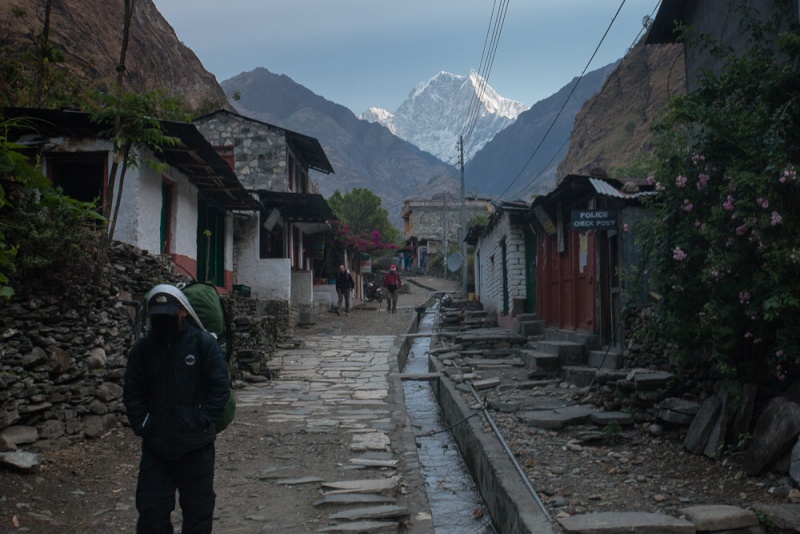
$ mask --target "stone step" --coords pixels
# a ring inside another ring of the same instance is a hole
[[[560,356],[541,352],[529,349],[523,349],[519,351],[519,356],[529,369],[550,372],[558,372],[561,366]]]
[[[536,313],[523,313],[517,315],[516,318],[519,322],[532,321],[539,320],[539,319]]]
[[[522,412],[518,415],[518,419],[526,425],[549,430],[558,430],[568,426],[578,425],[586,423],[591,415],[594,411],[593,407],[585,405],[575,405],[551,409],[526,410]]]
[[[608,349],[604,349],[590,350],[588,354],[588,365],[596,368],[615,369],[619,369],[623,367],[623,354],[621,349],[617,348],[612,348]]]
[[[567,341],[545,340],[537,343],[537,347],[538,351],[559,356],[562,365],[577,365],[586,363],[586,346],[578,343]]]
[[[585,387],[590,385],[594,379],[597,372],[597,369],[593,367],[583,366],[576,366],[563,366],[561,369],[561,375],[564,379],[566,381],[579,387]]]
[[[689,521],[677,518],[661,513],[635,512],[603,512],[575,515],[557,520],[566,534],[606,534],[627,532],[646,533],[651,532],[661,534],[692,534],[696,532],[695,525]]]
[[[575,343],[581,344],[589,348],[599,348],[599,336],[596,334],[590,334],[585,332],[569,331],[564,331],[551,328],[546,328],[544,332],[545,339],[549,341],[569,341]]]
[[[543,335],[545,327],[545,321],[541,320],[528,320],[524,321],[520,320],[519,325],[519,334],[528,337],[536,335]]]

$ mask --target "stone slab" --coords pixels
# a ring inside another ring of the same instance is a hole
[[[0,464],[7,465],[17,469],[25,470],[29,470],[39,465],[41,460],[41,455],[35,453],[20,451],[15,451],[13,452],[6,452],[0,453]]]
[[[3,429],[0,433],[4,437],[11,443],[18,446],[19,445],[30,444],[36,442],[38,438],[38,431],[35,427],[22,425],[13,425]]]
[[[605,426],[609,424],[614,423],[624,426],[628,426],[634,423],[633,415],[629,413],[618,411],[611,411],[609,412],[596,412],[590,414],[590,420],[594,423],[601,426]]]
[[[294,485],[301,485],[306,484],[323,482],[324,479],[317,477],[311,476],[306,477],[286,479],[280,479],[275,481],[276,484],[287,485],[291,486]]]
[[[391,459],[387,460],[366,458],[351,458],[349,461],[351,464],[368,467],[394,467],[398,464],[398,460]]]
[[[365,504],[393,504],[397,501],[394,497],[371,494],[348,493],[344,494],[339,494],[327,495],[313,503],[314,507],[329,505],[342,505]]]
[[[356,493],[378,493],[393,490],[397,488],[399,481],[397,477],[389,477],[391,478],[377,479],[349,480],[344,481],[322,482],[322,487],[327,489],[336,490],[341,493],[345,492]]]
[[[330,518],[336,520],[345,520],[352,521],[397,518],[407,517],[410,515],[408,507],[393,505],[384,505],[380,506],[375,506],[350,509],[335,513],[330,515]]]
[[[482,380],[477,380],[472,383],[473,387],[477,390],[481,390],[490,389],[495,387],[501,383],[500,379],[496,377]]]
[[[530,411],[526,411],[519,414],[519,420],[527,425],[539,428],[557,430],[567,426],[581,424],[587,421],[590,416],[594,411],[592,407],[579,405],[547,410]]]
[[[372,450],[383,451],[390,451],[390,439],[387,434],[380,432],[372,432],[370,433],[354,434],[352,444],[351,442],[350,450],[355,452]]]
[[[397,522],[366,521],[348,523],[324,528],[316,531],[320,533],[352,533],[363,534],[392,533],[397,532]]]
[[[754,511],[728,505],[698,505],[679,509],[679,513],[685,515],[686,519],[694,523],[697,532],[708,532],[713,531],[742,529],[759,525],[759,521]]]
[[[800,504],[758,504],[754,506],[756,512],[763,513],[769,520],[773,524],[778,528],[782,529],[786,534],[793,533],[800,533]]]
[[[577,515],[557,520],[567,534],[611,534],[634,533],[661,534],[695,534],[696,530],[694,524],[688,521],[663,514],[640,512],[603,512],[588,514]]]

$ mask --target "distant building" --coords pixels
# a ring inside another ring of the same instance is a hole
[[[443,193],[431,199],[407,199],[402,210],[404,236],[410,252],[406,267],[412,266],[427,269],[429,255],[441,252],[444,248],[461,250],[461,239],[466,235],[461,230],[461,206],[460,197]],[[490,199],[477,197],[465,198],[467,222],[475,215],[489,216],[495,211]]]

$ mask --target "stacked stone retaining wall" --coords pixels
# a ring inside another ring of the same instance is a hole
[[[156,283],[189,281],[187,277],[176,271],[169,258],[152,255],[116,242],[109,251],[109,260],[97,281],[75,289],[70,297],[50,294],[44,288],[35,295],[16,296],[9,301],[0,299],[0,431],[12,425],[32,426],[39,433],[35,448],[43,449],[62,446],[89,437],[97,437],[124,419],[122,388],[127,355],[135,339],[136,307],[130,303],[140,302],[144,294]],[[268,373],[268,360],[273,348],[289,319],[289,303],[258,301],[230,295],[223,300],[233,319],[234,351],[234,376]]]

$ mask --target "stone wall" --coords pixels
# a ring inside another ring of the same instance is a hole
[[[123,419],[122,386],[128,351],[134,343],[136,308],[131,304],[141,302],[142,297],[155,283],[188,281],[176,271],[168,258],[151,255],[124,244],[115,243],[109,253],[109,260],[98,279],[76,289],[70,297],[49,294],[43,289],[39,294],[0,301],[0,431],[13,424],[35,428],[38,432],[37,449],[59,447],[86,437],[97,437]],[[234,341],[234,377],[245,377],[250,374],[267,374],[269,356],[289,320],[288,304],[265,302],[227,295],[223,301],[232,314]]]

